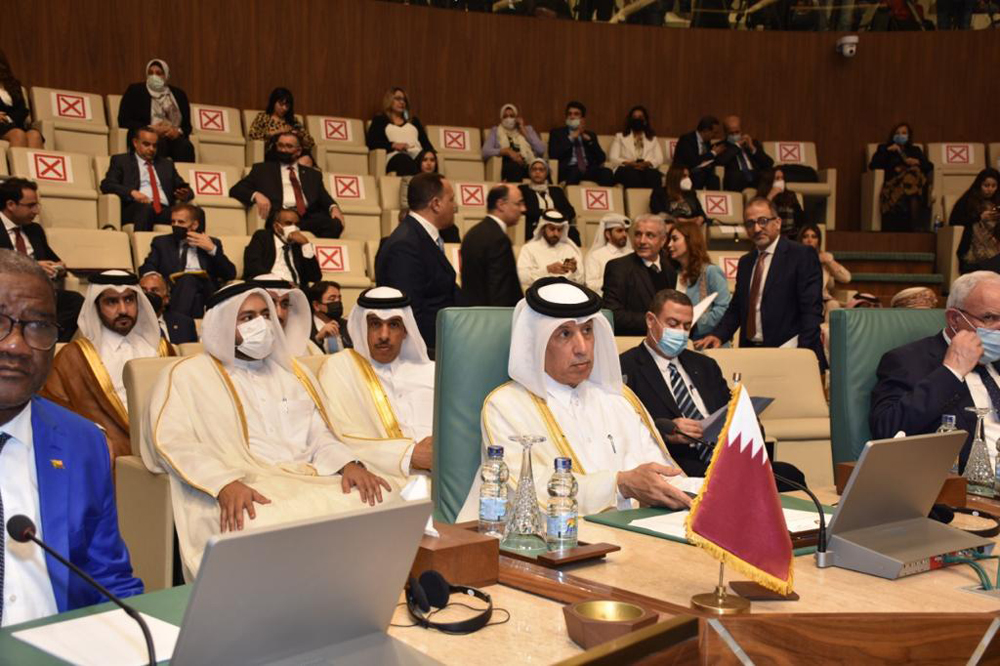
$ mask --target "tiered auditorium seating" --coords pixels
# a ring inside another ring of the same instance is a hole
[[[240,112],[234,108],[202,104],[191,104],[192,137],[198,137],[199,143],[198,159],[200,163],[229,165],[241,167],[246,164],[246,140],[243,132]]]
[[[455,199],[458,211],[455,217],[455,223],[463,235],[486,215],[486,203],[488,192],[497,183],[456,181],[452,183],[454,189]]]
[[[242,168],[238,166],[205,164],[177,163],[176,168],[181,177],[188,183],[194,196],[192,203],[204,208],[206,215],[206,230],[212,235],[245,235],[253,232],[248,225],[256,222],[256,214],[248,216],[247,210],[241,202],[228,196],[229,189],[239,181],[242,176]]]
[[[589,247],[601,219],[606,213],[612,213],[626,214],[623,198],[622,188],[618,186],[607,188],[594,185],[567,186],[566,193],[569,201],[576,211],[578,227],[585,247]]]
[[[103,101],[99,95],[75,91],[35,87],[31,91],[32,110],[34,119],[41,122],[41,131],[46,139],[46,148],[57,151],[79,153],[87,155],[108,155],[108,130]]]
[[[85,154],[23,148],[8,148],[8,155],[13,175],[33,180],[38,183],[40,199],[42,203],[40,221],[46,228],[55,226],[97,229],[98,223],[97,207],[98,193],[90,157]]]
[[[306,127],[316,143],[315,153],[318,166],[326,171],[342,173],[380,175],[384,171],[377,173],[369,170],[369,161],[368,150],[365,142],[364,125],[360,119],[311,115],[307,119]]]
[[[443,169],[439,164],[439,171],[452,180],[480,181],[485,179],[484,166],[481,152],[482,140],[480,129],[471,127],[445,126],[429,125],[426,129],[428,137],[439,155],[447,159]]]
[[[332,280],[340,283],[345,312],[349,312],[356,302],[358,297],[363,290],[373,286],[374,282],[368,273],[368,260],[366,256],[364,241],[345,239],[316,239],[307,234],[315,245],[316,255],[325,280]]]
[[[774,159],[776,166],[787,165],[798,165],[811,167],[817,172],[819,183],[808,183],[788,182],[788,190],[800,194],[805,198],[822,198],[825,202],[825,218],[816,222],[824,222],[828,228],[835,229],[836,215],[837,169],[820,169],[814,142],[792,141],[769,141],[764,144],[765,152]]]
[[[942,213],[941,207],[944,196],[950,194],[962,195],[974,181],[976,175],[987,166],[986,146],[981,143],[970,143],[948,142],[946,143],[928,143],[927,148],[927,157],[934,165],[934,173],[932,194],[935,202],[934,210],[937,215]]]
[[[253,140],[249,138],[249,133],[254,120],[261,110],[257,109],[252,110],[244,109],[242,114],[244,137],[246,142],[245,147],[245,165],[251,165],[264,160],[265,150],[265,142],[262,140]],[[295,116],[299,123],[304,124],[303,116],[297,113]],[[322,168],[322,164],[317,161],[317,165]]]
[[[381,236],[381,218],[382,208],[379,202],[379,195],[375,178],[367,175],[336,173],[327,173],[325,185],[330,194],[337,202],[345,217],[345,230],[342,238],[356,240],[378,240]]]

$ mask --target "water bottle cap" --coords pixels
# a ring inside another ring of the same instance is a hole
[[[502,446],[494,446],[496,445],[487,447],[488,457],[500,457],[502,458],[504,454],[504,450]]]
[[[554,462],[554,466],[556,471],[571,471],[572,467],[572,460],[567,457],[557,457]]]
[[[946,414],[942,416],[942,423],[944,424],[955,425],[956,421],[956,416],[952,414]]]

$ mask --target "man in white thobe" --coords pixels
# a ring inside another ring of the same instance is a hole
[[[629,218],[615,213],[610,213],[603,216],[585,260],[585,267],[586,285],[598,295],[602,294],[605,265],[611,260],[630,254],[633,250],[628,231],[631,224]]]
[[[519,478],[522,453],[509,437],[521,435],[539,435],[546,439],[532,448],[533,474],[540,503],[548,499],[547,487],[555,457],[569,457],[579,486],[578,498],[580,515],[599,512],[610,508],[629,509],[634,499],[647,505],[681,508],[690,505],[689,497],[667,480],[683,474],[670,457],[652,419],[637,397],[623,384],[613,333],[608,321],[600,312],[600,299],[594,292],[561,278],[545,278],[535,283],[514,310],[508,372],[512,380],[493,391],[484,402],[481,418],[484,461],[486,446],[503,445],[512,482]],[[477,478],[458,519],[472,519],[476,515],[480,482]]]
[[[352,349],[330,356],[319,371],[319,379],[331,405],[331,416],[345,433],[362,438],[377,439],[381,442],[362,442],[362,451],[379,471],[400,481],[417,479],[424,486],[431,464],[435,365],[429,358],[410,306],[409,297],[394,287],[376,287],[363,292],[348,318],[348,332],[355,345]]]
[[[544,213],[534,231],[533,239],[521,248],[517,261],[517,272],[522,289],[527,289],[537,280],[544,277],[561,276],[582,285],[585,280],[583,258],[580,249],[568,236],[569,222],[557,210],[549,210]]]
[[[260,527],[353,510],[382,501],[391,484],[368,471],[362,457],[335,431],[316,379],[291,359],[273,304],[266,291],[250,282],[227,286],[211,297],[203,326],[205,353],[183,359],[162,374],[151,398],[142,438],[142,459],[152,472],[169,472],[174,513],[186,576],[196,573],[207,539],[220,532]],[[357,488],[360,500],[350,496]]]
[[[254,278],[252,282],[266,290],[274,303],[279,322],[285,334],[286,344],[292,357],[319,355],[324,354],[310,338],[312,324],[311,309],[307,297],[303,291],[290,282],[275,274],[263,274]]]

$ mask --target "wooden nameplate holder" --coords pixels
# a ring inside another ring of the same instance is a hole
[[[560,551],[550,551],[534,557],[505,550],[499,550],[500,554],[506,557],[536,564],[549,568],[555,569],[570,564],[584,561],[595,560],[603,558],[609,553],[621,550],[620,546],[602,542],[593,544],[580,541],[577,547]],[[457,523],[453,526],[474,532],[478,529],[478,521],[469,521],[461,523]],[[499,545],[500,541],[493,539]]]

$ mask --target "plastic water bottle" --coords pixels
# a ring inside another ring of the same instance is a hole
[[[479,516],[479,532],[502,539],[505,524],[508,516],[508,495],[507,482],[509,478],[509,471],[504,459],[504,450],[502,446],[488,446],[487,451],[487,461],[482,465]]]
[[[944,221],[940,213],[935,213],[933,220],[933,227],[932,231],[936,233],[942,229],[944,225]]]
[[[572,460],[565,457],[556,457],[554,464],[555,470],[548,484],[547,528],[546,540],[549,551],[576,548],[578,539],[578,503],[576,497],[578,490],[578,484],[572,473]]]
[[[956,416],[952,414],[943,414],[940,427],[935,431],[938,433],[944,433],[957,430],[956,420]],[[959,457],[956,457],[951,470],[951,474],[959,475]]]

